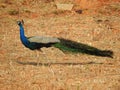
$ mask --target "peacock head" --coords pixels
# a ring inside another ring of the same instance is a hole
[[[24,24],[24,21],[22,19],[21,21],[17,21],[17,23],[19,26]]]

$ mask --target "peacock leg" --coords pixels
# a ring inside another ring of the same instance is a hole
[[[55,76],[54,73],[55,74],[52,68],[51,69],[51,65],[50,61],[45,52],[42,51],[42,56],[43,54],[44,60],[48,61],[46,63],[49,68],[48,67],[49,71],[53,74],[53,77]]]
[[[38,67],[40,63],[39,60],[39,53],[36,49],[36,55],[37,61],[37,65]]]
[[[37,59],[37,66],[41,65],[40,64],[39,55],[40,54],[41,61],[43,62],[42,63],[43,67],[45,63],[43,61],[45,61],[47,58],[45,54],[42,50],[36,50],[36,53],[37,57],[36,55]]]
[[[41,56],[43,60],[42,65],[44,66],[46,64],[45,60],[47,60],[46,53],[45,52],[41,50],[41,55],[43,56]]]

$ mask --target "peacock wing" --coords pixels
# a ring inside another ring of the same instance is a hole
[[[49,37],[37,36],[32,36],[34,37],[30,37],[27,39],[31,42],[40,43],[46,44],[51,43],[57,43],[61,41],[57,38],[53,37]]]

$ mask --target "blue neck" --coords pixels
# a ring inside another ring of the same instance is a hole
[[[22,25],[23,24],[19,25],[20,27],[20,38],[22,43],[27,47],[28,47],[29,43],[29,42],[25,36],[24,33],[24,29]]]

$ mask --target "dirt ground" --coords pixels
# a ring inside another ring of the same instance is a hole
[[[0,0],[0,90],[120,90],[120,0],[90,0],[89,1],[85,0]],[[43,36],[60,37],[72,40],[98,48],[102,50],[110,50],[114,52],[113,58],[96,56],[92,55],[84,54],[66,54],[58,49],[53,47],[49,48],[42,48],[42,52],[32,51],[24,47],[21,43],[19,36],[19,28],[16,21],[23,19],[25,24],[24,23],[25,32],[26,36]],[[55,3],[74,3],[74,8],[70,11],[64,11],[56,9]],[[35,57],[37,52],[39,53],[39,57]],[[39,66],[37,66],[37,62],[39,62]]]

